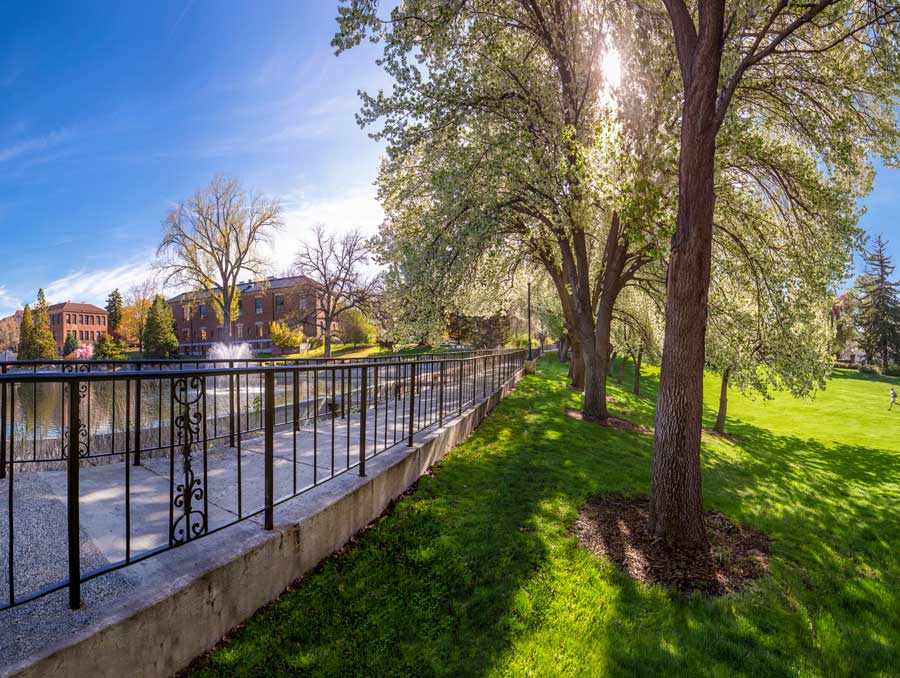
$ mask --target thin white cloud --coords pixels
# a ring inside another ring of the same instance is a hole
[[[64,132],[56,131],[45,135],[18,142],[4,147],[0,147],[0,162],[6,162],[28,153],[49,148],[57,145],[63,142],[67,136]]]
[[[270,255],[273,268],[276,273],[281,273],[290,269],[300,244],[309,238],[315,225],[322,224],[328,232],[343,233],[357,228],[366,235],[374,235],[384,218],[383,210],[377,199],[374,187],[369,187],[338,195],[327,196],[314,200],[306,199],[302,195],[285,203],[284,221],[286,227],[274,237]]]
[[[0,317],[5,317],[24,307],[23,302],[10,293],[4,286],[0,286]]]
[[[117,288],[124,294],[130,287],[152,276],[153,252],[145,252],[118,266],[91,270],[75,270],[52,281],[45,289],[45,294],[49,303],[56,303],[64,301],[74,301],[103,304],[111,291]]]

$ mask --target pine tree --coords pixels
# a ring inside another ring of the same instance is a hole
[[[900,284],[891,280],[894,270],[890,256],[886,252],[887,243],[878,235],[875,240],[874,247],[865,254],[866,273],[856,282],[860,290],[859,309],[859,317],[862,334],[862,345],[869,361],[879,360],[883,368],[896,360],[900,351]]]
[[[34,327],[31,344],[34,355],[34,360],[52,360],[58,357],[57,344],[50,328],[48,308],[43,289],[39,289],[34,314]]]
[[[143,335],[143,342],[144,356],[148,358],[168,358],[177,357],[179,345],[174,327],[174,317],[170,308],[164,297],[157,295],[154,299],[148,314]]]
[[[107,322],[108,324],[108,332],[115,337],[118,337],[123,315],[123,300],[118,288],[112,291],[108,296],[105,308],[108,314]]]
[[[34,353],[32,340],[34,332],[34,326],[33,315],[30,306],[26,304],[23,314],[19,329],[19,339],[18,360],[29,360],[33,359]]]
[[[94,359],[101,360],[118,360],[124,358],[126,348],[123,342],[112,335],[108,333],[102,333],[94,345]]]
[[[63,349],[63,356],[66,356],[70,354],[74,351],[78,349],[79,345],[78,341],[75,336],[74,332],[67,334]]]

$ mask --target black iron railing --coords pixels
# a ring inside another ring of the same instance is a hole
[[[6,520],[0,523],[0,538],[6,541],[0,565],[7,567],[6,596],[0,595],[0,610],[68,588],[70,606],[79,607],[84,582],[249,519],[258,518],[270,530],[275,506],[352,469],[365,476],[366,460],[397,444],[412,445],[414,435],[477,403],[501,387],[523,366],[527,350],[506,350],[355,361],[233,361],[123,362],[68,364],[5,365],[0,380],[0,492],[6,493]],[[66,553],[66,572],[60,571],[61,553]],[[16,519],[28,510],[27,520]]]

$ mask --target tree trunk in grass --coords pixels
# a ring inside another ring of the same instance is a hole
[[[584,356],[579,342],[572,339],[571,355],[568,375],[570,380],[572,388],[583,392],[585,385],[585,371]]]
[[[622,354],[620,362],[618,367],[617,382],[620,384],[622,384],[624,380],[624,376],[627,359],[627,354]]]
[[[681,1],[665,0],[673,24],[684,83],[684,93],[679,164],[679,193],[676,229],[672,240],[667,279],[664,344],[654,434],[649,525],[651,533],[673,549],[689,550],[709,548],[703,516],[702,479],[700,453],[702,421],[704,361],[715,193],[714,186],[715,144],[718,125],[716,108],[724,26],[724,0],[716,0],[699,5],[699,30],[695,30],[689,11]]]
[[[729,375],[730,369],[726,368],[722,375],[719,405],[716,421],[714,426],[714,430],[719,433],[724,433],[724,429],[727,411],[727,392]]]
[[[639,350],[634,360],[634,374],[633,393],[640,396],[641,361],[642,361],[642,349]]]

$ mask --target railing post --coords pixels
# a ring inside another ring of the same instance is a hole
[[[300,431],[300,406],[299,399],[300,395],[299,378],[299,371],[295,368],[292,373],[293,401],[294,425],[294,431]]]
[[[234,374],[230,372],[229,377],[229,446],[233,448],[235,445],[235,412],[236,408],[235,403],[235,387]],[[234,366],[233,361],[229,361],[229,370],[233,370]]]
[[[439,426],[443,426],[444,406],[444,362],[442,359],[439,363]]]
[[[415,399],[416,377],[416,362],[412,361],[410,364],[410,386],[409,409],[408,443],[408,446],[413,446],[415,411]]]
[[[80,397],[78,380],[74,380],[70,383],[69,396],[69,431],[67,469],[67,517],[68,541],[69,606],[72,610],[81,608],[81,574],[80,551],[79,498],[79,467]]]
[[[463,374],[464,364],[463,359],[460,359],[458,366],[458,412],[460,417],[462,413],[463,401]]]
[[[135,381],[135,421],[134,444],[134,459],[133,463],[136,467],[141,465],[141,432],[142,428],[141,415],[141,404],[142,380],[138,377]],[[141,372],[141,363],[136,363],[136,371]]]
[[[8,423],[7,418],[7,384],[4,382],[0,384],[0,479],[6,478],[7,442],[7,434],[6,432]],[[7,369],[5,363],[2,367],[2,373],[6,375]]]
[[[360,434],[359,457],[359,475],[363,478],[366,474],[366,461],[365,454],[366,450],[367,420],[367,410],[368,398],[367,394],[368,378],[367,376],[368,370],[364,365],[361,369],[361,389],[360,412]]]
[[[264,444],[265,468],[265,530],[272,530],[274,526],[274,402],[274,373],[270,370],[265,372],[264,382],[265,414],[264,432],[265,440]]]

